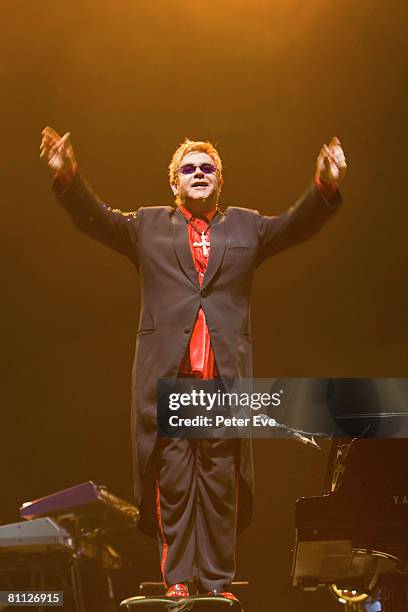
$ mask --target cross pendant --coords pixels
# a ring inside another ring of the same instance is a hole
[[[193,247],[202,247],[204,257],[208,257],[209,251],[207,247],[211,245],[210,244],[207,240],[205,234],[203,233],[205,232],[201,233],[201,242],[197,242],[197,241],[193,243]]]

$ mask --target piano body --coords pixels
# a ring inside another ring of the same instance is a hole
[[[356,601],[359,593],[374,594],[381,589],[382,611],[408,612],[408,438],[359,438],[351,440],[333,440],[325,495],[298,499],[296,504],[295,515],[296,530],[292,569],[293,585],[308,591],[327,586],[336,591],[353,593]]]

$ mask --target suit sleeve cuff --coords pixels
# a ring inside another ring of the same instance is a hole
[[[58,195],[62,195],[70,185],[74,178],[77,174],[77,169],[71,171],[63,173],[57,174],[55,175],[53,183],[53,189]]]
[[[317,188],[326,201],[330,203],[335,200],[335,197],[338,190],[337,187],[331,184],[322,182],[319,177],[315,177],[315,184]]]

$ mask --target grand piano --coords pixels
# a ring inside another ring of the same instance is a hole
[[[313,590],[327,586],[349,610],[365,610],[369,596],[381,600],[381,612],[408,612],[408,438],[357,438],[352,440],[344,438],[332,441],[325,491],[321,496],[301,498],[297,501],[295,511],[295,544],[293,553],[292,576],[293,585],[306,590]]]

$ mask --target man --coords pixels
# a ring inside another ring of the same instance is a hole
[[[210,143],[186,140],[174,153],[169,169],[171,187],[176,199],[176,207],[166,206],[139,208],[136,212],[126,213],[110,208],[96,197],[79,173],[69,133],[62,137],[48,126],[43,132],[41,153],[54,175],[54,188],[58,198],[80,230],[129,257],[139,270],[142,284],[142,300],[132,384],[132,432],[134,465],[135,497],[141,509],[140,527],[147,532],[158,534],[163,579],[170,597],[188,597],[188,581],[195,578],[198,590],[234,599],[228,589],[235,575],[235,532],[247,525],[252,512],[253,470],[250,440],[213,439],[209,440],[156,439],[156,387],[158,378],[195,377],[204,379],[252,377],[249,310],[250,290],[255,269],[265,259],[312,236],[335,212],[341,200],[337,188],[346,171],[345,157],[337,137],[323,147],[318,158],[314,183],[295,206],[284,214],[273,217],[263,216],[254,210],[230,207],[224,213],[217,207],[223,182],[221,161],[217,151]]]

